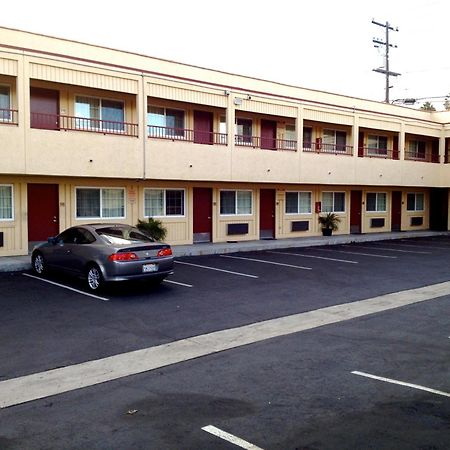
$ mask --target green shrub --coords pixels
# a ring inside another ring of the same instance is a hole
[[[318,218],[319,224],[323,227],[321,228],[330,229],[334,231],[338,230],[338,224],[339,224],[341,220],[335,213],[329,212],[324,215],[320,215]]]
[[[156,241],[163,241],[166,237],[167,233],[167,229],[163,225],[161,221],[150,217],[148,221],[142,220],[138,220],[137,228],[145,234],[152,238]]]

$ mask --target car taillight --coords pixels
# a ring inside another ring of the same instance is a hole
[[[125,252],[121,253],[116,253],[112,254],[107,258],[111,261],[130,261],[137,260],[139,259],[138,255],[132,252]]]
[[[172,256],[172,252],[171,248],[166,248],[159,250],[157,253],[157,257],[161,257]]]

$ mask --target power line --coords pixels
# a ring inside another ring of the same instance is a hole
[[[373,69],[375,72],[384,74],[386,78],[385,95],[385,102],[389,104],[389,89],[393,86],[390,86],[390,75],[395,77],[401,75],[400,73],[390,71],[389,64],[389,48],[397,48],[397,45],[390,44],[389,39],[389,31],[398,31],[398,27],[394,29],[387,21],[385,24],[378,22],[373,19],[372,24],[385,28],[385,41],[373,37],[373,42],[378,49],[380,45],[385,47],[385,68],[381,68]]]

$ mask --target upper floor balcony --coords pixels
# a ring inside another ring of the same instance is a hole
[[[358,136],[358,157],[378,158],[385,159],[397,160],[400,158],[399,147],[399,138],[398,133],[388,132],[380,130],[368,129],[360,128]]]
[[[15,105],[17,105],[16,86],[16,78],[11,76],[0,76],[0,125],[5,124],[14,125],[18,125],[18,111]]]
[[[5,124],[13,125],[17,125],[18,123],[18,110],[16,109],[10,109],[0,108],[0,125]]]
[[[439,146],[439,139],[425,136],[409,134],[407,133],[405,137],[405,160],[435,163],[440,163]]]
[[[351,127],[343,126],[337,126],[333,124],[320,123],[316,122],[310,122],[306,121],[303,127],[303,151],[309,153],[317,153],[352,156],[353,154],[353,146],[349,144],[352,133]]]
[[[36,112],[31,112],[30,117],[30,127],[36,129],[72,131],[81,131],[105,134],[114,134],[118,135],[138,137],[138,124],[111,120],[104,120],[75,116],[71,116],[59,114],[51,114]]]
[[[132,120],[126,120],[137,117],[136,103],[135,96],[117,93],[109,93],[101,91],[78,88],[82,93],[78,94],[76,88],[55,83],[44,87],[32,85],[30,89],[30,127],[34,129],[61,131],[78,131],[138,137],[138,124]]]

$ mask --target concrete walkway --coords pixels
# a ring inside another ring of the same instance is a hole
[[[220,254],[239,252],[256,251],[290,248],[345,244],[357,242],[369,242],[385,240],[437,236],[450,236],[450,232],[424,231],[412,231],[409,232],[373,233],[369,234],[339,235],[328,237],[317,236],[313,237],[283,239],[271,240],[263,240],[239,242],[210,243],[186,245],[178,245],[172,247],[173,251],[175,257]],[[0,257],[0,272],[10,272],[27,270],[31,269],[30,255],[20,256]]]

